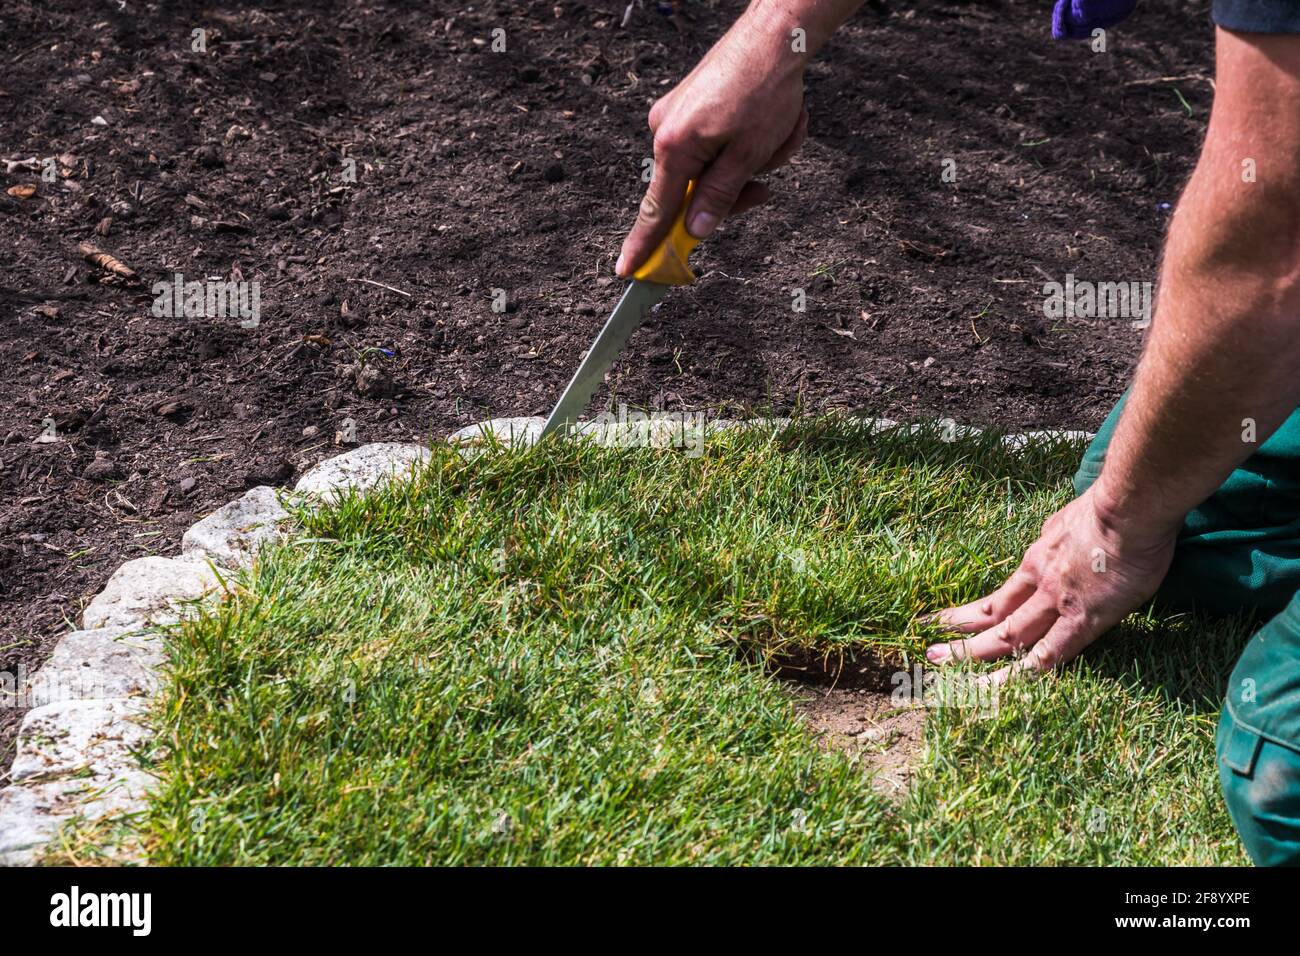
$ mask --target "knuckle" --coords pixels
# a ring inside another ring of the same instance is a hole
[[[1002,635],[995,636],[995,643],[999,652],[999,656],[1018,655],[1024,653],[1026,647],[1025,643],[1017,638],[1009,631]]]
[[[647,192],[643,197],[640,204],[638,214],[640,219],[650,221],[656,221],[660,219],[662,215],[662,205],[657,197],[651,192]]]
[[[1034,665],[1044,671],[1053,669],[1060,663],[1061,655],[1057,648],[1044,642],[1036,646],[1033,653]]]
[[[663,125],[654,133],[654,149],[656,156],[668,156],[685,152],[690,146],[694,139],[694,134],[687,128],[671,125]]]
[[[701,201],[707,208],[715,211],[726,212],[734,202],[737,194],[729,189],[728,184],[714,183],[707,186],[702,186],[699,190]]]
[[[1079,618],[1086,612],[1086,607],[1079,595],[1072,590],[1063,590],[1058,596],[1056,604],[1059,615],[1065,618]]]
[[[665,109],[665,99],[660,97],[652,106],[647,116],[647,124],[652,133],[657,133],[662,121],[662,115]]]

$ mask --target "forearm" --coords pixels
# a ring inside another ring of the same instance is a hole
[[[1150,337],[1122,417],[1112,439],[1098,487],[1098,498],[1107,511],[1156,535],[1175,531],[1191,509],[1208,497],[1300,404],[1300,359],[1295,344],[1300,341],[1300,304],[1288,293],[1263,287],[1252,278],[1213,268],[1171,249],[1162,272],[1160,301]],[[1188,209],[1187,228],[1196,220]]]
[[[1125,410],[1113,436],[1095,495],[1100,507],[1117,524],[1154,536],[1176,532],[1187,512],[1206,498],[1300,405],[1300,181],[1291,167],[1300,143],[1300,123],[1277,118],[1289,112],[1287,101],[1300,91],[1284,77],[1246,83],[1253,51],[1232,49],[1226,59],[1241,59],[1235,79],[1225,68],[1221,37],[1220,89],[1202,157],[1171,222],[1161,273],[1156,314]],[[1242,177],[1244,158],[1257,164],[1255,181]]]
[[[862,4],[865,0],[753,0],[732,28],[732,32],[739,32],[784,43],[785,49],[801,67],[827,42],[831,36]],[[794,30],[804,30],[804,44],[795,44]]]

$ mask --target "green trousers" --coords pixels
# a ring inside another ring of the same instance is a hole
[[[1300,413],[1298,409],[1212,496],[1189,514],[1179,535],[1172,566],[1158,596],[1164,604],[1218,615],[1252,610],[1268,622],[1248,642],[1230,678],[1217,734],[1218,765],[1222,789],[1231,817],[1252,859],[1259,865],[1300,865]],[[1121,399],[1089,447],[1073,482],[1080,494],[1099,476],[1109,442],[1125,400]]]

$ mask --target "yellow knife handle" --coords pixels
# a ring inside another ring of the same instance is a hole
[[[647,260],[632,276],[635,280],[675,286],[691,284],[696,278],[687,262],[687,257],[700,241],[688,232],[685,225],[685,219],[695,188],[695,180],[690,180],[688,185],[683,202],[668,234]]]

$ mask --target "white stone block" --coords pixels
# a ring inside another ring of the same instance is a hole
[[[421,445],[398,443],[371,443],[325,461],[304,474],[295,487],[296,492],[313,495],[329,501],[344,489],[349,488],[364,490],[393,479],[407,476],[417,463],[428,458],[430,451]]]
[[[191,560],[210,560],[221,566],[233,568],[247,566],[263,543],[280,537],[288,527],[290,516],[281,503],[274,488],[259,486],[223,506],[191,527],[182,537],[182,556]]]
[[[156,671],[164,657],[163,641],[157,634],[132,627],[109,627],[68,633],[59,640],[47,661],[20,689],[19,706],[35,708],[67,700],[121,698],[153,694],[157,685]]]
[[[115,572],[99,595],[92,599],[83,612],[83,629],[176,621],[180,615],[182,602],[201,597],[219,586],[218,578],[212,568],[204,562],[149,556],[128,561]]]
[[[139,772],[139,763],[130,750],[146,744],[149,733],[134,719],[145,710],[148,702],[140,698],[112,698],[106,699],[61,701],[27,711],[19,731],[15,757],[10,773],[11,782],[18,783],[30,778],[39,778],[40,782],[76,775],[107,782],[118,776]]]
[[[448,441],[454,444],[483,442],[491,437],[506,445],[525,446],[534,444],[539,438],[546,419],[542,417],[504,417],[484,421],[462,428],[448,436]]]

